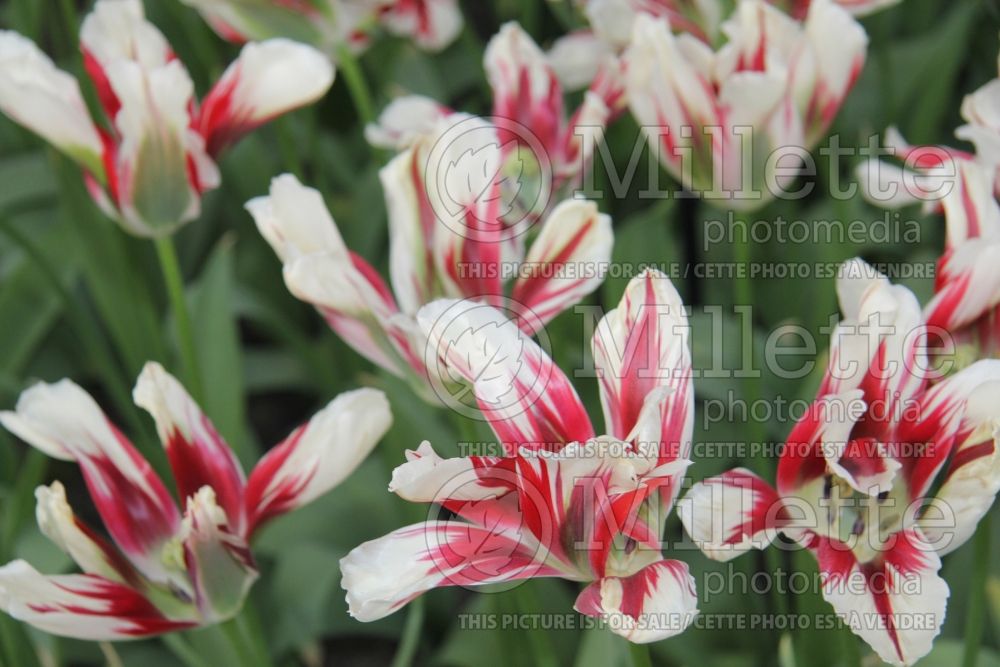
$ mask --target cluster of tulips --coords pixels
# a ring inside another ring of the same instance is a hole
[[[957,137],[974,143],[975,153],[939,146],[910,146],[892,129],[886,137],[902,165],[871,162],[856,172],[869,200],[893,208],[918,201],[947,221],[947,243],[929,304],[857,258],[840,266],[835,288],[843,317],[833,333],[825,374],[813,403],[788,434],[773,481],[740,467],[684,488],[692,461],[695,397],[688,312],[670,279],[652,268],[633,278],[593,331],[591,350],[604,412],[599,428],[544,344],[546,324],[599,288],[602,275],[570,269],[612,261],[613,221],[577,192],[607,126],[631,112],[664,168],[685,188],[734,211],[757,210],[792,180],[768,155],[803,156],[823,139],[865,63],[867,35],[855,17],[893,3],[888,0],[577,0],[593,28],[566,35],[545,52],[517,23],[505,24],[487,45],[484,68],[493,96],[492,115],[481,118],[424,96],[400,96],[365,131],[369,143],[390,155],[380,173],[389,223],[389,280],[346,245],[320,193],[289,174],[275,176],[268,192],[245,207],[282,265],[287,290],[314,308],[344,342],[368,361],[400,378],[433,409],[453,409],[489,423],[499,445],[492,455],[443,458],[424,440],[392,472],[388,490],[408,501],[432,505],[432,517],[358,546],[339,563],[350,614],[359,621],[383,619],[430,589],[559,577],[582,584],[574,608],[635,643],[657,642],[684,631],[698,614],[698,593],[687,563],[663,551],[663,525],[675,505],[687,534],[709,559],[727,560],[781,538],[815,555],[825,597],[837,615],[886,662],[908,666],[929,652],[944,620],[950,587],[940,574],[941,558],[970,539],[1000,490],[1000,362],[992,359],[1000,350],[1000,78],[965,98]],[[173,474],[176,496],[86,391],[69,380],[34,385],[0,419],[4,427],[51,458],[77,462],[105,531],[94,530],[75,514],[59,481],[36,489],[38,527],[80,566],[81,574],[45,575],[21,559],[0,567],[0,608],[19,620],[56,635],[103,641],[151,636],[218,623],[237,615],[259,572],[249,545],[260,526],[315,499],[346,479],[374,448],[393,422],[384,393],[367,387],[340,395],[266,454],[247,476],[232,451],[180,382],[159,364],[149,363],[135,384],[134,402],[152,415]],[[220,185],[219,155],[268,120],[324,97],[340,61],[354,57],[386,31],[433,51],[447,46],[463,28],[457,0],[187,0],[222,38],[246,45],[200,102],[186,68],[136,0],[98,0],[80,28],[84,67],[98,105],[89,107],[78,81],[21,34],[0,31],[0,110],[76,161],[96,205],[133,235],[161,240],[200,216],[202,196]],[[951,340],[961,361],[942,371],[939,339]],[[924,614],[927,624],[900,623],[905,614]],[[577,108],[567,112],[567,96],[582,90]]]

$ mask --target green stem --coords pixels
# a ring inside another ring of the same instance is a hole
[[[188,667],[212,667],[206,659],[202,658],[196,650],[178,633],[169,633],[162,636],[162,641],[167,647],[182,663]]]
[[[652,663],[650,655],[649,646],[646,644],[640,644],[629,642],[629,651],[633,667],[652,667]]]
[[[339,45],[336,50],[337,64],[343,75],[356,110],[362,123],[367,124],[375,121],[374,107],[369,89],[357,59],[345,45]]]
[[[403,631],[403,635],[390,667],[410,667],[416,654],[419,644],[425,611],[425,601],[423,597],[418,597],[410,603],[408,614]]]
[[[976,667],[985,620],[986,594],[990,555],[991,528],[988,514],[980,524],[975,534],[973,543],[974,555],[974,562],[971,580],[971,588],[968,611],[965,628],[965,647],[963,661],[963,667]]]
[[[87,355],[97,366],[106,383],[119,411],[130,421],[130,426],[138,432],[144,432],[145,426],[137,416],[130,398],[129,383],[116,363],[102,336],[97,333],[98,326],[79,304],[77,299],[62,282],[58,271],[53,264],[38,247],[7,218],[0,216],[0,230],[37,266],[43,277],[60,299],[72,324],[74,332],[85,349]]]
[[[238,617],[222,623],[218,626],[234,651],[239,660],[240,665],[247,667],[262,667],[267,663],[261,662],[249,642],[242,628]]]
[[[202,385],[192,325],[184,291],[184,286],[179,263],[172,237],[167,236],[155,239],[156,248],[177,330],[178,342],[187,377],[187,387],[196,401],[202,398]]]
[[[251,601],[247,600],[240,614],[236,617],[235,621],[246,644],[251,650],[256,664],[266,667],[271,667],[272,663],[270,654],[267,647],[256,609]]]

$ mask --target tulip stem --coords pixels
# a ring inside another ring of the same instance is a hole
[[[402,638],[394,656],[391,667],[410,667],[418,649],[425,610],[425,601],[423,597],[418,597],[410,603],[407,618],[404,626]]]
[[[963,661],[963,667],[976,667],[984,625],[986,601],[986,591],[990,557],[991,528],[988,514],[981,522],[975,534],[973,543],[974,553],[974,562],[971,583],[968,612],[965,626],[965,647]]]
[[[178,633],[169,633],[162,636],[162,641],[180,662],[189,667],[211,667],[206,659],[199,655],[197,651]]]
[[[129,384],[126,380],[99,332],[99,327],[79,304],[78,300],[63,283],[58,271],[37,245],[33,242],[4,215],[0,215],[0,229],[36,266],[45,280],[62,302],[75,333],[85,350],[88,357],[93,360],[107,385],[111,397],[137,434],[145,431],[145,426],[137,417],[130,397]]]
[[[641,644],[629,642],[629,651],[633,667],[652,667],[652,663],[648,644]]]
[[[371,95],[357,59],[346,45],[339,45],[336,50],[337,65],[343,74],[356,110],[362,123],[366,125],[375,121],[374,107]]]
[[[187,386],[196,400],[202,399],[202,385],[192,326],[184,291],[184,285],[176,250],[171,236],[156,238],[155,244],[176,326],[180,352],[186,371]]]

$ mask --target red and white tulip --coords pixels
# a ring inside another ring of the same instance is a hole
[[[135,403],[151,413],[167,455],[182,506],[178,507],[166,485],[129,441],[108,419],[90,395],[69,380],[35,386],[22,393],[15,411],[0,413],[0,424],[52,458],[76,462],[110,539],[105,539],[72,511],[60,482],[37,488],[37,519],[42,532],[78,564],[83,574],[45,576],[21,559],[0,567],[0,607],[15,618],[53,634],[89,640],[131,639],[221,622],[237,613],[258,573],[248,542],[265,522],[309,502],[342,482],[360,463],[392,424],[388,403],[381,391],[364,389],[342,394],[263,457],[247,478],[231,449],[177,380],[156,363],[147,363],[134,390]]]
[[[326,57],[310,47],[281,39],[248,45],[198,107],[191,78],[159,30],[146,20],[139,0],[99,0],[82,24],[80,41],[86,70],[101,107],[103,122],[95,123],[74,79],[59,69],[29,40],[13,32],[0,32],[0,111],[38,134],[79,163],[95,202],[133,234],[154,237],[166,235],[199,215],[201,194],[220,185],[216,160],[222,151],[248,132],[278,115],[320,99],[333,83],[333,69]]]
[[[437,503],[454,517],[411,525],[357,547],[340,562],[351,615],[367,622],[389,615],[422,593],[440,586],[472,586],[550,576],[588,583],[575,602],[578,612],[604,619],[612,630],[639,644],[679,634],[698,613],[694,581],[685,563],[663,558],[660,542],[661,524],[674,500],[690,454],[694,408],[686,314],[678,294],[665,276],[651,271],[631,281],[620,304],[599,323],[593,339],[595,367],[599,376],[607,435],[598,436],[571,382],[536,343],[491,306],[471,301],[438,301],[421,308],[417,320],[430,342],[430,351],[469,387],[500,442],[496,455],[442,458],[424,441],[393,474],[390,490],[412,502]]]
[[[1000,487],[1000,455],[996,439],[1000,413],[1000,361],[980,361],[936,384],[926,356],[927,333],[918,302],[909,290],[894,285],[858,259],[843,266],[837,289],[844,318],[834,332],[830,361],[815,402],[790,432],[778,465],[775,488],[747,469],[737,469],[695,485],[678,506],[686,530],[709,557],[725,561],[753,548],[765,548],[780,531],[815,554],[823,581],[823,593],[838,615],[888,663],[909,666],[929,652],[944,620],[949,587],[939,574],[940,556],[962,546],[991,506]]]
[[[342,45],[356,52],[367,46],[374,30],[382,28],[393,34],[410,39],[421,48],[431,51],[441,50],[453,42],[461,30],[463,22],[457,0],[182,0],[187,4],[198,10],[207,23],[223,38],[236,43],[282,37],[310,44],[333,56]]]
[[[315,306],[344,341],[372,362],[409,381],[424,395],[430,397],[429,372],[424,361],[425,340],[415,321],[420,306],[442,297],[469,298],[494,305],[505,301],[507,293],[525,313],[531,333],[600,286],[603,268],[610,260],[613,238],[610,219],[591,202],[568,199],[555,207],[541,225],[541,230],[525,252],[522,241],[511,239],[499,217],[500,197],[475,197],[460,207],[459,221],[437,215],[445,206],[433,206],[424,187],[422,152],[411,148],[392,160],[381,172],[389,214],[390,238],[390,280],[388,285],[371,265],[347,248],[320,194],[287,174],[273,180],[269,195],[248,202],[247,207],[259,229],[283,263],[284,282],[295,296]],[[475,164],[458,163],[450,184],[441,189],[454,195],[460,187],[480,195],[500,185],[491,179],[501,156],[483,151],[473,154]],[[448,165],[467,152],[458,148],[441,156],[441,164]],[[507,272],[513,267],[525,268],[508,290]],[[492,166],[486,179],[472,167]],[[482,184],[468,175],[478,173]]]
[[[816,145],[826,132],[864,65],[868,39],[862,26],[843,9],[828,0],[814,1],[803,24],[761,0],[748,0],[738,5],[735,12],[721,27],[728,41],[716,51],[690,33],[674,34],[668,19],[641,14],[636,18],[632,41],[626,52],[626,90],[630,108],[668,171],[684,186],[723,207],[744,210],[757,208],[788,186],[804,152]]]
[[[504,214],[506,218],[540,217],[551,202],[568,196],[580,183],[606,127],[625,107],[623,84],[619,61],[611,55],[591,62],[596,72],[570,73],[564,71],[581,64],[558,63],[566,76],[580,80],[587,78],[588,88],[579,107],[570,116],[565,112],[564,90],[551,55],[547,56],[518,24],[512,22],[504,25],[487,46],[484,65],[493,93],[492,123],[496,129],[496,141],[502,152],[502,170],[509,180],[516,181],[517,190],[509,194],[513,207]],[[429,151],[445,131],[470,117],[423,97],[409,96],[395,100],[365,132],[370,142],[380,147],[402,150],[408,149]]]

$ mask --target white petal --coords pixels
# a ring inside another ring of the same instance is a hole
[[[103,146],[75,78],[57,67],[34,43],[15,32],[0,30],[0,109],[5,114],[81,162],[94,174],[103,175],[101,160]]]
[[[430,135],[438,125],[451,111],[431,98],[419,95],[407,95],[393,100],[382,112],[375,123],[369,124],[365,129],[365,137],[373,146],[388,149],[401,150],[409,147],[420,138]]]
[[[387,399],[382,392],[372,389],[360,389],[340,395],[268,453],[256,466],[247,484],[246,501],[251,531],[264,520],[306,504],[338,485],[358,467],[390,427],[392,417]]]
[[[81,26],[80,39],[82,48],[94,57],[105,70],[117,61],[134,61],[144,69],[150,70],[164,66],[174,55],[163,34],[145,18],[143,6],[140,0],[98,0],[92,12],[86,16]]]

